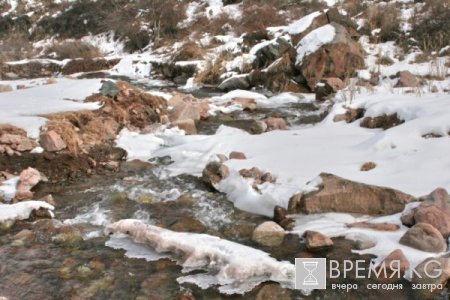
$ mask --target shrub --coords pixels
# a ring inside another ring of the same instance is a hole
[[[366,17],[366,22],[363,30],[366,31],[365,33],[370,35],[372,31],[376,29],[381,29],[378,35],[379,41],[377,42],[382,42],[391,41],[399,39],[400,35],[400,11],[395,4],[381,4],[370,6],[366,9],[364,13]]]
[[[102,52],[96,47],[84,42],[77,40],[79,41],[66,41],[52,44],[46,51],[48,55],[53,54],[56,59],[74,59],[78,58],[89,59],[102,56]]]
[[[411,35],[417,42],[417,45],[424,51],[437,51],[450,44],[450,4],[448,1],[434,0],[426,0],[424,6],[418,11],[416,11],[413,21]]]

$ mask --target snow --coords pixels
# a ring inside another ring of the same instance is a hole
[[[45,202],[41,201],[26,201],[13,204],[0,204],[0,223],[2,223],[17,220],[24,220],[29,218],[33,210],[37,210],[41,208],[46,209],[50,211],[54,210],[53,206]]]
[[[144,53],[142,54],[132,54],[123,56],[120,62],[115,66],[114,66],[110,72],[113,75],[126,76],[133,79],[140,78],[149,78],[152,68],[151,62],[157,59],[149,53]]]
[[[302,18],[292,23],[286,27],[284,31],[289,34],[294,35],[299,34],[305,31],[312,23],[314,19],[322,14],[322,12],[321,11],[317,11],[305,16]]]
[[[168,166],[168,177],[185,173],[200,176],[205,165],[218,153],[227,154],[233,151],[240,151],[246,154],[248,160],[231,160],[226,162],[231,171],[231,176],[218,186],[236,205],[248,211],[271,216],[274,204],[286,207],[290,197],[302,189],[305,184],[322,172],[328,172],[348,179],[375,185],[391,187],[416,196],[427,194],[439,186],[450,190],[450,180],[445,172],[450,166],[450,158],[444,155],[450,148],[450,140],[447,135],[450,130],[449,104],[448,96],[444,94],[427,94],[420,97],[409,94],[402,94],[401,89],[394,89],[395,93],[380,88],[377,92],[370,91],[357,95],[353,102],[352,107],[366,107],[368,116],[397,112],[400,117],[405,119],[405,123],[385,131],[378,129],[367,129],[359,126],[359,121],[349,124],[342,122],[336,123],[332,121],[335,115],[344,111],[342,103],[335,105],[329,116],[321,123],[313,127],[295,127],[288,131],[274,131],[259,135],[251,135],[238,129],[221,126],[214,136],[193,135],[189,136],[173,132],[146,135],[124,134],[122,146],[134,157],[148,158],[169,155],[175,163]],[[259,194],[253,191],[247,181],[235,174],[241,169],[255,167],[270,172],[277,177],[277,183],[265,185]],[[361,165],[369,161],[375,162],[378,166],[369,172],[360,172]],[[428,133],[442,134],[443,138],[426,139],[421,136]],[[228,99],[236,96],[229,93],[221,97]]]
[[[183,274],[198,270],[205,271],[201,273],[188,274],[177,279],[178,283],[193,283],[204,289],[217,285],[220,292],[226,294],[243,294],[251,290],[262,282],[269,281],[279,282],[284,287],[293,288],[295,269],[293,264],[283,261],[278,261],[265,252],[246,246],[210,235],[170,231],[156,226],[148,225],[140,221],[130,219],[117,222],[107,227],[107,232],[124,234],[128,232],[135,242],[148,245],[158,253],[170,253],[177,256],[178,263],[183,267]],[[137,257],[148,258],[148,254],[138,250]],[[125,249],[132,255],[131,245],[126,245]],[[112,245],[117,248],[118,242],[113,239]]]
[[[114,39],[114,32],[108,32],[95,35],[91,35],[83,37],[81,41],[85,42],[100,49],[102,53],[103,53],[107,56],[116,56],[124,54],[124,44],[120,41]]]
[[[6,202],[9,202],[15,197],[17,184],[19,183],[20,178],[21,177],[18,176],[11,178],[0,183],[0,196],[2,196]]]
[[[45,125],[46,120],[42,115],[67,111],[86,110],[92,110],[100,108],[97,103],[83,103],[82,100],[98,91],[101,86],[100,79],[84,79],[76,80],[65,78],[61,78],[54,84],[45,85],[23,90],[17,90],[10,92],[0,94],[0,117],[1,123],[7,123],[22,128],[27,131],[28,136],[32,138],[39,138],[39,130],[41,126]]]
[[[335,34],[335,29],[333,25],[328,24],[314,30],[309,33],[301,40],[297,46],[297,52],[296,63],[299,64],[302,62],[303,58],[309,54],[313,53],[319,49],[320,47],[333,41]]]

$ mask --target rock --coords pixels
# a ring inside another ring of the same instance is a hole
[[[249,88],[250,84],[249,80],[247,76],[236,76],[224,80],[218,87],[220,90],[225,91],[229,91],[238,89],[242,89],[244,90]]]
[[[266,132],[268,128],[267,123],[263,121],[257,120],[252,124],[252,125],[250,128],[250,133],[255,134],[260,134]]]
[[[21,134],[17,134],[5,133],[0,136],[0,144],[9,145],[10,148],[19,152],[28,151],[32,150],[35,146],[36,144],[25,135]]]
[[[257,104],[255,99],[249,98],[235,98],[234,97],[233,102],[236,103],[240,104],[243,108],[244,111],[253,111],[257,109]]]
[[[406,71],[400,71],[395,75],[399,78],[397,84],[396,83],[395,87],[416,87],[419,85],[419,81],[415,75],[413,75],[410,71],[404,70]]]
[[[192,102],[197,100],[189,95],[179,94],[181,93],[177,93],[169,100],[169,104],[172,108],[169,113],[169,119],[171,122],[175,122],[183,120],[192,120],[197,121],[201,119],[201,105]]]
[[[66,144],[59,134],[52,130],[49,131],[41,133],[40,138],[40,143],[42,147],[43,148],[47,151],[52,152],[60,151],[68,147],[67,146]]]
[[[206,165],[206,166],[202,173],[202,180],[206,183],[212,186],[213,186],[229,176],[230,172],[227,166],[219,162],[211,162]]]
[[[379,231],[395,231],[399,230],[400,226],[395,224],[387,223],[377,223],[361,222],[357,222],[355,223],[347,224],[347,227],[352,228],[356,227],[357,228],[364,228],[371,229]]]
[[[394,127],[403,123],[404,123],[404,120],[402,120],[398,117],[397,113],[393,113],[395,114],[387,115],[385,114],[380,116],[372,117],[367,117],[363,119],[360,125],[362,127],[373,129],[377,128],[381,128],[385,130]]]
[[[13,91],[13,89],[11,85],[7,84],[0,84],[0,93],[4,92],[8,92]]]
[[[276,246],[280,245],[283,241],[285,236],[285,232],[283,228],[275,222],[271,221],[266,221],[255,228],[253,233],[252,240],[262,245],[270,247]]]
[[[344,26],[343,26],[332,21],[330,25],[334,27],[336,33],[334,39],[329,43],[322,46],[316,51],[305,56],[301,61],[297,61],[296,66],[305,79],[307,84],[311,90],[315,89],[318,82],[325,77],[331,77],[343,79],[353,75],[357,69],[361,69],[364,68],[364,56],[362,48],[356,41],[354,41]],[[303,47],[301,40],[297,47]]]
[[[287,209],[286,209],[282,207],[277,205],[274,209],[274,215],[273,220],[277,223],[279,224],[282,221],[287,217]]]
[[[189,135],[193,135],[197,134],[197,128],[194,120],[190,119],[185,119],[187,120],[180,120],[172,123],[172,124],[185,131],[185,133]]]
[[[232,159],[243,160],[247,159],[245,154],[241,152],[234,151],[229,154],[229,159]]]
[[[432,257],[428,258],[415,267],[415,271],[412,275],[412,283],[417,284],[421,284],[437,286],[437,285],[441,284],[445,287],[447,282],[450,278],[450,259],[448,255],[445,255],[440,257]],[[423,296],[428,299],[431,299],[433,294],[441,291],[437,290],[423,289],[418,291]]]
[[[310,214],[313,213],[338,212],[354,213],[374,215],[380,215],[378,214],[389,215],[403,211],[406,204],[416,199],[412,196],[390,188],[380,187],[352,181],[331,174],[323,173],[319,175],[322,183],[318,186],[318,190],[308,193],[294,195],[289,202],[289,213],[296,213],[301,212]]]
[[[77,73],[88,72],[93,72],[111,69],[113,67],[119,63],[121,59],[113,59],[97,58],[93,59],[89,58],[82,59],[72,59],[62,66],[62,75],[68,75]]]
[[[52,195],[50,194],[47,195],[42,198],[38,200],[41,201],[48,203],[53,206],[56,206],[56,203]]]
[[[115,83],[109,80],[103,83],[100,89],[100,93],[105,96],[107,96],[113,98],[118,95],[121,90]]]
[[[373,248],[376,244],[370,241],[358,240],[356,241],[355,241],[353,245],[353,249],[358,250],[367,250],[365,249]]]
[[[262,183],[268,182],[273,183],[277,180],[276,179],[271,173],[267,172],[263,174],[260,179]]]
[[[258,292],[256,296],[255,300],[291,300],[292,298],[291,292],[289,289],[283,288],[277,283],[268,283],[263,285],[263,286]]]
[[[265,122],[267,125],[267,131],[280,130],[287,130],[287,124],[285,120],[281,118],[271,117],[269,117],[269,118],[265,120]]]
[[[306,242],[306,246],[309,251],[319,251],[327,249],[333,246],[333,241],[328,237],[318,232],[314,231],[306,231],[303,236],[305,237]]]
[[[360,169],[362,171],[369,171],[375,168],[376,166],[377,165],[373,162],[367,162],[363,164]]]
[[[329,78],[326,78],[321,80],[316,86],[315,90],[316,100],[321,101],[326,100],[329,96],[334,94],[345,87],[345,85],[343,81],[339,78],[333,77]]]
[[[386,272],[385,274],[383,270],[381,273],[382,275],[379,279],[383,280],[383,281],[391,279],[394,280],[398,280],[402,279],[406,271],[410,268],[410,264],[408,260],[404,254],[401,249],[396,249],[387,256],[379,266],[377,266],[377,269],[382,268],[383,264],[384,264]]]
[[[436,253],[443,252],[447,250],[447,245],[441,233],[435,228],[432,225],[424,223],[418,223],[408,230],[402,237],[399,242],[404,245],[420,250],[428,252],[432,252]]]
[[[30,240],[34,238],[34,234],[31,230],[25,229],[23,229],[18,233],[13,236],[13,239],[16,240]]]
[[[18,186],[17,185],[16,199],[21,200],[25,199],[30,198],[34,195],[31,191],[31,190],[34,186],[38,184],[41,179],[41,175],[39,171],[33,168],[29,167],[21,172],[20,174],[20,178]]]
[[[431,225],[435,228],[442,234],[444,238],[450,237],[450,216],[435,206],[422,206],[424,207],[419,207],[414,215],[414,219],[415,223],[426,223]]]
[[[207,231],[207,227],[200,221],[194,218],[190,217],[184,217],[182,218],[172,225],[170,227],[171,230],[179,232],[189,232],[200,233],[204,233]]]
[[[253,62],[253,66],[255,69],[259,69],[267,67],[271,64],[276,60],[281,57],[286,53],[295,52],[295,50],[289,42],[281,37],[269,43],[266,43],[255,52],[254,54],[256,58]]]

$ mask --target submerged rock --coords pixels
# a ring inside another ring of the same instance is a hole
[[[302,193],[294,195],[289,202],[289,212],[292,213],[302,212],[307,214],[316,213],[334,212],[355,213],[374,215],[384,214],[384,215],[397,213],[403,211],[406,204],[414,200],[414,197],[394,189],[365,184],[345,179],[332,174],[320,173],[321,182],[315,191],[307,193]]]
[[[262,245],[270,247],[281,245],[283,241],[285,236],[285,232],[283,228],[275,222],[271,221],[266,221],[255,228],[253,233],[252,240]]]

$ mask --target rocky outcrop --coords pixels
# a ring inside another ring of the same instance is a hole
[[[436,253],[443,252],[447,250],[447,244],[442,235],[439,231],[430,224],[422,223],[418,223],[408,230],[402,237],[399,242],[404,245],[420,250],[428,252],[432,252]]]
[[[275,222],[271,221],[267,221],[257,226],[253,233],[252,240],[262,245],[270,247],[276,246],[280,245],[283,241],[285,236],[285,232],[283,228]]]
[[[339,24],[332,22],[331,24],[335,30],[335,37],[331,42],[322,46],[316,51],[310,54],[309,54],[296,64],[297,68],[303,76],[308,86],[313,90],[315,90],[317,84],[322,78],[333,77],[343,80],[352,76],[356,70],[364,67],[364,54],[362,48],[357,42],[353,40],[351,36],[348,32],[345,27]]]
[[[314,213],[337,212],[356,213],[373,215],[386,214],[393,214],[403,211],[406,204],[414,200],[412,196],[390,188],[381,187],[352,181],[331,174],[323,173],[320,174],[321,182],[316,191],[308,193],[302,193],[294,195],[289,202],[289,211],[292,213],[300,212],[309,214]]]

